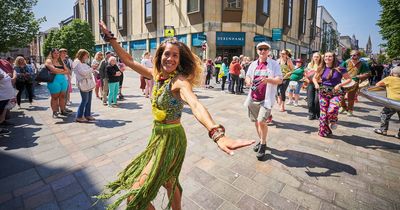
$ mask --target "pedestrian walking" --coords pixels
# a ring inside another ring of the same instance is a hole
[[[351,58],[343,62],[342,66],[344,67],[355,82],[355,83],[352,87],[347,90],[346,95],[347,97],[343,96],[341,100],[341,106],[340,113],[348,112],[347,113],[348,116],[353,116],[354,105],[359,87],[359,83],[364,80],[368,78],[370,75],[370,70],[368,66],[365,62],[361,61],[360,58],[361,53],[357,50],[352,50],[351,53]]]
[[[320,115],[320,109],[318,91],[315,87],[313,82],[312,79],[314,76],[318,67],[322,61],[320,52],[317,52],[313,54],[312,61],[308,64],[306,69],[305,70],[305,81],[307,84],[307,99],[308,115],[308,119],[310,120],[319,119]]]
[[[91,64],[91,68],[92,67],[95,80],[96,84],[95,90],[95,94],[98,99],[102,99],[101,98],[100,94],[102,93],[101,80],[100,71],[99,73],[100,64],[103,59],[103,53],[101,52],[97,52],[94,57],[94,59]]]
[[[34,75],[35,77],[33,70],[30,65],[27,65],[24,57],[20,56],[18,56],[15,60],[14,68],[16,72],[17,76],[16,83],[16,88],[18,91],[18,93],[16,97],[18,107],[21,108],[21,97],[22,93],[26,90],[28,95],[30,105],[32,105],[33,99],[33,85]]]
[[[146,87],[145,88],[145,97],[147,98],[151,97],[151,95],[153,87],[154,82],[152,78],[145,78]],[[141,64],[147,67],[148,68],[153,68],[153,64],[151,58],[150,52],[145,52],[143,55],[143,60],[142,58]]]
[[[290,81],[290,76],[294,68],[293,64],[291,60],[291,55],[290,50],[282,50],[280,53],[280,57],[278,60],[283,75],[283,79],[282,83],[278,85],[278,103],[280,106],[280,111],[283,112],[285,111],[286,91]]]
[[[387,94],[387,98],[394,100],[400,101],[400,67],[398,66],[394,67],[391,71],[391,75],[385,78],[377,83],[376,84],[377,87],[386,87]],[[383,135],[387,135],[387,133],[389,126],[389,122],[392,116],[396,113],[400,116],[400,111],[391,108],[385,107],[383,107],[381,114],[381,121],[380,128],[374,129],[374,132]],[[396,138],[400,139],[400,128],[399,130],[395,136]]]
[[[272,107],[275,102],[275,97],[277,90],[277,85],[282,82],[282,74],[278,62],[268,58],[269,51],[271,47],[267,42],[262,42],[257,45],[258,60],[252,62],[249,67],[246,77],[246,85],[251,88],[244,104],[248,109],[248,114],[251,121],[255,123],[255,127],[258,135],[259,141],[254,148],[254,152],[258,152],[256,156],[259,160],[263,160],[267,146],[267,140],[268,128],[267,121],[271,114]]]
[[[318,135],[325,137],[333,133],[331,131],[337,129],[338,113],[341,98],[344,94],[342,87],[350,83],[351,82],[351,78],[347,70],[339,66],[335,54],[331,52],[326,52],[323,57],[322,64],[317,68],[317,72],[313,78],[313,82],[316,89],[319,89],[320,111],[320,122]],[[321,86],[319,85],[319,81],[321,81]],[[345,80],[341,82],[343,77]]]
[[[229,67],[228,58],[226,57],[224,57],[223,60],[221,67],[222,74],[221,79],[222,81],[221,86],[221,90],[223,91],[225,90],[225,86],[227,79],[227,78],[229,74]]]
[[[154,127],[148,145],[143,153],[134,159],[120,174],[118,180],[108,185],[111,191],[97,197],[102,198],[109,198],[121,192],[121,190],[126,190],[125,194],[120,196],[115,203],[108,207],[112,209],[117,208],[122,201],[127,199],[127,208],[136,210],[155,209],[151,202],[156,196],[162,185],[167,189],[170,201],[166,208],[181,209],[182,189],[178,179],[186,149],[186,138],[184,130],[180,123],[184,102],[189,105],[198,121],[206,127],[210,136],[222,150],[231,155],[232,150],[252,144],[252,141],[235,141],[225,135],[224,127],[215,123],[208,112],[198,100],[192,89],[192,85],[199,85],[202,71],[201,62],[185,44],[174,39],[168,39],[161,43],[156,52],[154,59],[154,68],[150,69],[134,61],[130,55],[118,43],[102,22],[100,27],[105,35],[105,41],[109,41],[120,58],[131,68],[145,77],[155,77],[155,86],[153,91],[152,108],[154,120]]]
[[[229,84],[229,91],[233,94],[240,94],[239,85],[239,78],[241,66],[239,61],[239,57],[238,56],[234,56],[232,61],[229,67],[229,73],[231,77],[231,81]],[[236,84],[236,89],[235,87]]]

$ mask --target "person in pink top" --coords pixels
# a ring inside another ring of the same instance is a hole
[[[268,128],[267,121],[271,114],[272,105],[275,103],[275,97],[277,90],[277,85],[282,84],[282,74],[279,63],[268,57],[270,46],[267,42],[262,42],[257,45],[257,52],[259,56],[259,59],[251,63],[248,69],[245,80],[246,86],[250,87],[249,93],[244,105],[248,108],[248,112],[250,120],[255,123],[256,130],[259,138],[259,143],[254,147],[254,151],[258,153],[256,156],[259,160],[263,160],[265,155]]]

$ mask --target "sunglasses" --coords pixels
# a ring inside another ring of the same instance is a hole
[[[259,51],[263,51],[261,50],[267,51],[270,49],[268,48],[263,48],[262,47],[258,48]]]

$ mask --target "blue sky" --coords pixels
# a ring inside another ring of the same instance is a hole
[[[380,28],[376,24],[380,17],[381,8],[377,0],[318,0],[319,4],[325,7],[337,22],[340,35],[347,35],[352,36],[354,33],[359,42],[359,47],[365,48],[368,40],[368,36],[371,35],[371,40],[373,48],[373,52],[379,52],[379,44],[383,43],[381,35],[379,33]]]
[[[378,45],[383,42],[379,32],[379,27],[375,24],[379,18],[381,8],[377,0],[319,0],[319,5],[323,5],[330,13],[334,17],[338,24],[338,29],[341,35],[347,35],[352,36],[354,33],[359,41],[360,47],[365,48],[369,34],[371,37],[373,48],[373,52],[378,52],[379,48]],[[58,23],[70,16],[73,15],[73,7],[75,0],[39,0],[34,10],[35,15],[37,18],[46,16],[47,21],[41,24],[41,31],[46,30],[52,27],[58,27]]]

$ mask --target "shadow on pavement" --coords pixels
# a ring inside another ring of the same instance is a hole
[[[273,120],[271,124],[276,126],[276,128],[284,129],[288,129],[298,131],[303,131],[305,133],[309,133],[307,134],[318,131],[318,127],[314,127],[301,124],[289,123],[280,122]],[[305,113],[306,115],[308,114],[306,113]]]
[[[302,117],[308,117],[309,114],[308,113],[303,111],[304,112],[294,112],[291,110],[286,109],[287,113],[288,114],[297,116]],[[305,108],[307,108],[306,106]]]
[[[12,132],[8,135],[0,136],[0,148],[4,148],[4,150],[11,150],[23,148],[28,148],[33,147],[38,145],[34,142],[39,138],[34,136],[37,131],[41,130],[41,128],[36,128],[28,127],[25,125],[32,126],[30,125],[39,126],[43,124],[36,123],[33,117],[27,116],[21,111],[13,111],[12,113],[11,124],[14,125],[7,128]]]
[[[120,127],[126,125],[126,123],[130,123],[133,121],[119,120],[104,120],[98,119],[93,123],[98,127],[109,128]]]
[[[138,109],[142,109],[143,105],[141,104],[139,104],[135,102],[129,102],[127,103],[120,103],[118,104],[118,108],[131,110]]]
[[[369,149],[381,149],[395,153],[399,153],[400,148],[400,144],[390,143],[391,142],[380,141],[375,139],[362,137],[363,136],[357,136],[353,135],[349,136],[346,135],[342,136],[338,136],[332,135],[331,139],[337,139],[352,145],[357,146],[363,147]]]
[[[338,123],[339,125],[344,126],[351,129],[355,129],[361,127],[373,127],[372,125],[368,124],[368,121],[367,124],[364,124],[352,121],[351,122],[347,121],[344,121],[339,119]]]
[[[291,150],[285,150],[281,151],[273,148],[269,148],[271,152],[271,154],[266,155],[262,161],[267,161],[265,160],[271,159],[275,160],[287,166],[288,167],[305,168],[307,169],[306,173],[311,177],[322,177],[333,176],[333,174],[338,173],[345,172],[352,175],[357,175],[357,170],[352,166],[335,161],[322,157],[308,153]],[[312,172],[307,168],[323,168],[328,169],[324,172]]]
[[[1,152],[0,155],[0,195],[5,195],[9,194],[14,196],[4,197],[0,201],[0,209],[97,209],[105,209],[105,202],[98,202],[94,207],[93,204],[97,200],[91,197],[98,194],[102,191],[96,187],[103,178],[99,178],[98,172],[93,172],[86,168],[80,168],[69,170],[65,167],[49,167],[50,164],[39,164],[27,159]]]

